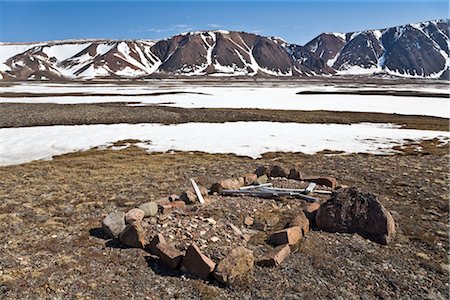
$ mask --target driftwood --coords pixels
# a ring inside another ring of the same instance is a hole
[[[194,179],[191,178],[190,181],[193,187],[199,201],[202,205],[206,202],[205,201],[202,195],[198,186],[194,180]]]

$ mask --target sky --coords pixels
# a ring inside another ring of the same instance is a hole
[[[349,32],[370,29],[377,29],[426,20],[449,18],[449,0],[363,0],[267,1],[186,1],[92,1],[82,0],[76,1],[0,0],[0,42],[31,42],[53,40],[88,38],[123,39],[159,39],[166,38],[181,32],[217,29],[245,31],[267,36],[279,36],[291,43],[304,44],[322,32]]]

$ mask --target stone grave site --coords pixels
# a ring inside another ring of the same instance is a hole
[[[292,253],[296,251],[311,230],[321,230],[329,232],[353,233],[383,245],[389,244],[395,236],[395,224],[391,215],[373,194],[359,190],[358,188],[338,185],[336,178],[325,177],[303,178],[299,169],[289,169],[276,165],[258,167],[255,172],[217,182],[208,189],[199,186],[191,179],[193,188],[182,192],[179,196],[171,195],[166,198],[145,203],[126,212],[120,211],[111,212],[102,220],[102,229],[107,236],[124,247],[141,248],[143,255],[148,255],[166,273],[178,276],[187,276],[227,285],[233,284],[234,280],[258,267],[277,267]]]

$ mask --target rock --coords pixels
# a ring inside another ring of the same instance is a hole
[[[297,226],[301,228],[303,236],[309,232],[310,227],[310,223],[308,219],[303,211],[300,211],[297,216],[290,222],[289,226],[291,227],[295,227]]]
[[[213,184],[210,189],[213,192],[218,192],[222,190],[231,190],[238,189],[244,185],[244,180],[242,179],[240,180],[236,178],[230,178],[232,179],[227,179]]]
[[[160,243],[156,245],[157,253],[156,255],[159,257],[159,261],[164,265],[173,270],[177,268],[180,264],[183,258],[183,253],[175,248],[165,243]]]
[[[305,207],[304,212],[305,216],[307,217],[310,222],[310,225],[315,225],[315,221],[316,215],[317,212],[320,207],[320,204],[318,203],[310,203]]]
[[[300,171],[295,168],[291,168],[289,172],[289,174],[287,178],[290,179],[296,180],[300,181],[303,180],[303,177]]]
[[[252,217],[248,216],[246,218],[245,216],[244,223],[246,226],[252,226],[254,222],[254,219]]]
[[[119,239],[121,243],[130,247],[139,248],[144,248],[146,244],[145,237],[145,232],[140,223],[141,222],[134,222],[134,223],[127,225],[123,231],[119,236]]]
[[[169,194],[168,199],[170,202],[179,200],[179,196],[174,194],[171,195],[170,196]]]
[[[211,273],[215,268],[215,263],[209,258],[202,253],[196,244],[197,243],[192,243],[187,249],[181,265],[181,270],[184,272],[199,278],[202,279],[207,279]]]
[[[335,178],[331,177],[320,177],[318,178],[312,178],[307,180],[307,181],[316,183],[316,184],[332,188],[333,189],[335,189],[337,185],[337,181]]]
[[[426,254],[421,252],[417,252],[416,255],[418,257],[424,260],[430,260],[430,257]]]
[[[214,271],[214,276],[216,280],[222,284],[228,284],[232,283],[235,278],[250,271],[254,265],[254,256],[252,251],[243,247],[237,247],[230,252],[223,260],[218,263]]]
[[[301,240],[302,236],[302,230],[300,227],[296,226],[292,227],[275,232],[269,237],[269,243],[276,245],[281,245],[285,244],[294,245],[298,243]]]
[[[252,228],[259,231],[265,231],[267,228],[267,226],[265,222],[262,222],[258,220],[254,220],[253,225],[252,223]]]
[[[125,216],[125,220],[126,224],[132,224],[136,222],[141,222],[144,217],[144,211],[138,208],[133,208],[127,212]]]
[[[197,196],[196,195],[193,191],[189,190],[185,190],[187,191],[183,191],[179,198],[180,200],[185,202],[187,204],[193,204],[197,202],[198,202]]]
[[[288,169],[285,168],[278,165],[275,165],[274,167],[273,165],[270,171],[270,176],[273,177],[287,177],[289,174],[290,173]]]
[[[264,175],[257,177],[257,178],[254,182],[255,185],[259,185],[267,183],[269,179],[267,175],[264,174]]]
[[[272,267],[280,265],[284,260],[291,252],[289,245],[285,244],[286,245],[281,245],[270,251],[258,259],[257,264],[263,266]]]
[[[220,239],[218,237],[214,236],[213,237],[212,236],[210,240],[215,243],[216,241],[217,243]]]
[[[102,228],[103,230],[109,237],[114,238],[118,238],[118,237],[123,230],[124,230],[126,226],[125,221],[125,213],[123,212],[111,212],[103,219],[102,224]]]
[[[156,247],[157,244],[162,243],[166,243],[166,241],[163,235],[162,234],[158,234],[153,237],[148,245],[146,245],[146,250],[150,253],[154,255],[157,255],[158,251]]]
[[[144,217],[154,216],[156,215],[158,211],[158,207],[157,203],[152,201],[152,202],[143,203],[137,207],[144,212]]]
[[[391,215],[378,200],[375,195],[368,193],[364,193],[356,188],[350,188],[348,189],[339,189],[332,194],[330,199],[321,205],[317,212],[316,219],[316,224],[319,229],[331,232],[357,233],[366,238],[378,243],[386,245],[395,237],[395,222]]]
[[[151,241],[147,246],[146,249],[148,251],[152,254],[158,256],[160,262],[166,266],[171,269],[176,269],[180,265],[183,256],[182,252],[167,244],[166,240],[161,234],[157,234]]]
[[[258,176],[256,174],[252,173],[247,173],[240,176],[244,179],[244,185],[249,185],[253,184],[256,180]]]
[[[270,171],[267,167],[263,166],[258,166],[256,170],[255,171],[255,175],[256,173],[257,177],[260,177],[264,175],[268,176],[270,175]]]
[[[171,208],[174,209],[184,209],[186,207],[186,203],[184,201],[178,200],[176,201],[174,201],[170,203]]]

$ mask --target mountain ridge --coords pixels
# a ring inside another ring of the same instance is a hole
[[[161,40],[131,39],[81,39],[59,40],[35,43],[0,43],[0,78],[4,80],[87,80],[97,78],[122,78],[137,79],[178,76],[250,76],[275,77],[385,74],[389,76],[448,79],[450,64],[449,52],[450,46],[449,19],[441,19],[397,26],[388,28],[345,33],[329,32],[322,33],[303,46],[292,44],[279,37],[267,37],[241,31],[214,30],[186,32]]]

